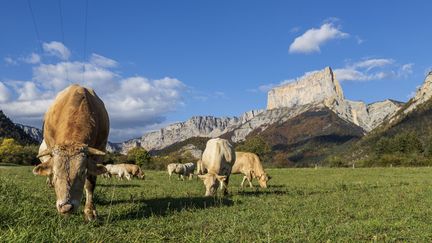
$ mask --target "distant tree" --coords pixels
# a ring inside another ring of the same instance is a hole
[[[258,136],[254,136],[256,137],[249,138],[241,144],[237,145],[236,150],[236,151],[251,152],[257,154],[261,159],[263,158],[271,152],[271,149],[264,139]]]
[[[131,162],[141,167],[143,166],[145,167],[149,167],[151,163],[151,156],[148,152],[148,151],[141,147],[137,147],[128,151],[127,158],[128,162]]]
[[[104,157],[104,164],[115,164],[124,163],[128,163],[128,160],[127,155],[124,155],[120,153],[116,152],[112,153],[107,153]]]

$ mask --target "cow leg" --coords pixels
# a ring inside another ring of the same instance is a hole
[[[226,180],[223,182],[224,186],[223,190],[223,194],[224,196],[228,195],[228,189],[229,177],[231,176],[227,176]]]
[[[96,184],[96,181],[97,177],[92,175],[88,175],[86,179],[85,184],[86,200],[84,210],[85,219],[88,221],[91,221],[95,220],[97,216],[96,209],[93,202],[93,195]]]
[[[247,176],[244,176],[242,181],[241,183],[241,187],[243,190],[244,186],[244,183],[247,178]]]
[[[249,181],[250,188],[253,188],[253,186],[251,182],[252,181],[252,177],[250,173],[247,177],[248,183]]]

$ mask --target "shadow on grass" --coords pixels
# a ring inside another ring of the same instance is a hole
[[[140,185],[134,184],[97,184],[97,187],[111,187],[126,188],[137,187],[141,187]]]
[[[268,184],[268,186],[266,187],[271,188],[284,188],[287,186],[282,184],[277,185],[279,184],[274,185],[272,184]]]
[[[123,214],[117,215],[112,216],[112,221],[127,220],[145,218],[152,216],[166,216],[174,212],[178,212],[189,209],[196,210],[200,210],[208,208],[217,207],[231,206],[235,203],[231,199],[224,197],[225,198],[213,197],[181,197],[177,198],[169,197],[163,198],[142,199],[136,200],[114,200],[111,202],[106,202],[110,205],[125,203],[134,203],[138,206],[130,211]]]
[[[257,189],[253,191],[244,190],[240,190],[236,193],[239,195],[244,196],[252,196],[269,195],[283,195],[288,194],[288,192],[284,190],[271,190],[261,189]]]

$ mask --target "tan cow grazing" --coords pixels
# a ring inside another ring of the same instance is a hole
[[[117,176],[118,179],[123,180],[123,178],[126,178],[127,180],[131,180],[132,176],[127,170],[125,166],[124,165],[126,164],[109,164],[105,166],[105,167],[107,171],[104,175],[106,175],[106,177],[111,178],[112,175]]]
[[[180,163],[171,163],[167,165],[167,171],[169,175],[169,179],[171,180],[171,178],[172,174],[176,173],[176,169],[179,164],[180,166]]]
[[[123,164],[123,165],[127,171],[131,176],[136,177],[140,179],[145,179],[145,175],[141,168],[137,165],[133,164]]]
[[[51,106],[46,113],[44,119],[44,138],[47,148],[38,154],[38,159],[48,155],[50,159],[33,168],[33,173],[37,175],[52,176],[52,183],[54,187],[57,200],[56,205],[58,212],[62,214],[68,214],[75,211],[79,208],[84,187],[86,194],[86,199],[84,211],[86,221],[96,219],[96,210],[93,201],[93,194],[96,183],[96,175],[102,174],[106,172],[105,166],[96,164],[101,161],[101,156],[105,155],[104,151],[107,143],[109,128],[109,120],[107,112],[103,103],[92,89],[88,89],[77,85],[72,85],[59,93]]]
[[[227,188],[231,172],[232,166],[235,160],[235,152],[232,146],[227,140],[219,138],[215,138],[209,140],[203,153],[202,158],[200,164],[200,171],[207,171],[207,173],[203,175],[198,175],[199,178],[203,180],[206,190],[205,196],[212,196],[215,194],[218,187],[224,192],[225,196],[228,192]]]
[[[256,178],[262,188],[267,188],[267,181],[271,179],[271,177],[267,175],[263,168],[263,167],[259,158],[256,154],[248,152],[236,152],[236,160],[232,168],[232,174],[240,174],[240,173],[244,175],[241,185],[242,189],[245,181],[247,179],[251,188],[253,187],[252,182],[251,182],[253,178]]]

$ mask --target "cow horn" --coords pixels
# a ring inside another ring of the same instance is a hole
[[[88,146],[88,151],[90,155],[95,155],[104,156],[106,153],[102,151],[95,148],[89,147]]]
[[[48,155],[51,155],[52,152],[51,149],[47,149],[43,151],[38,154],[37,157],[38,158]]]

